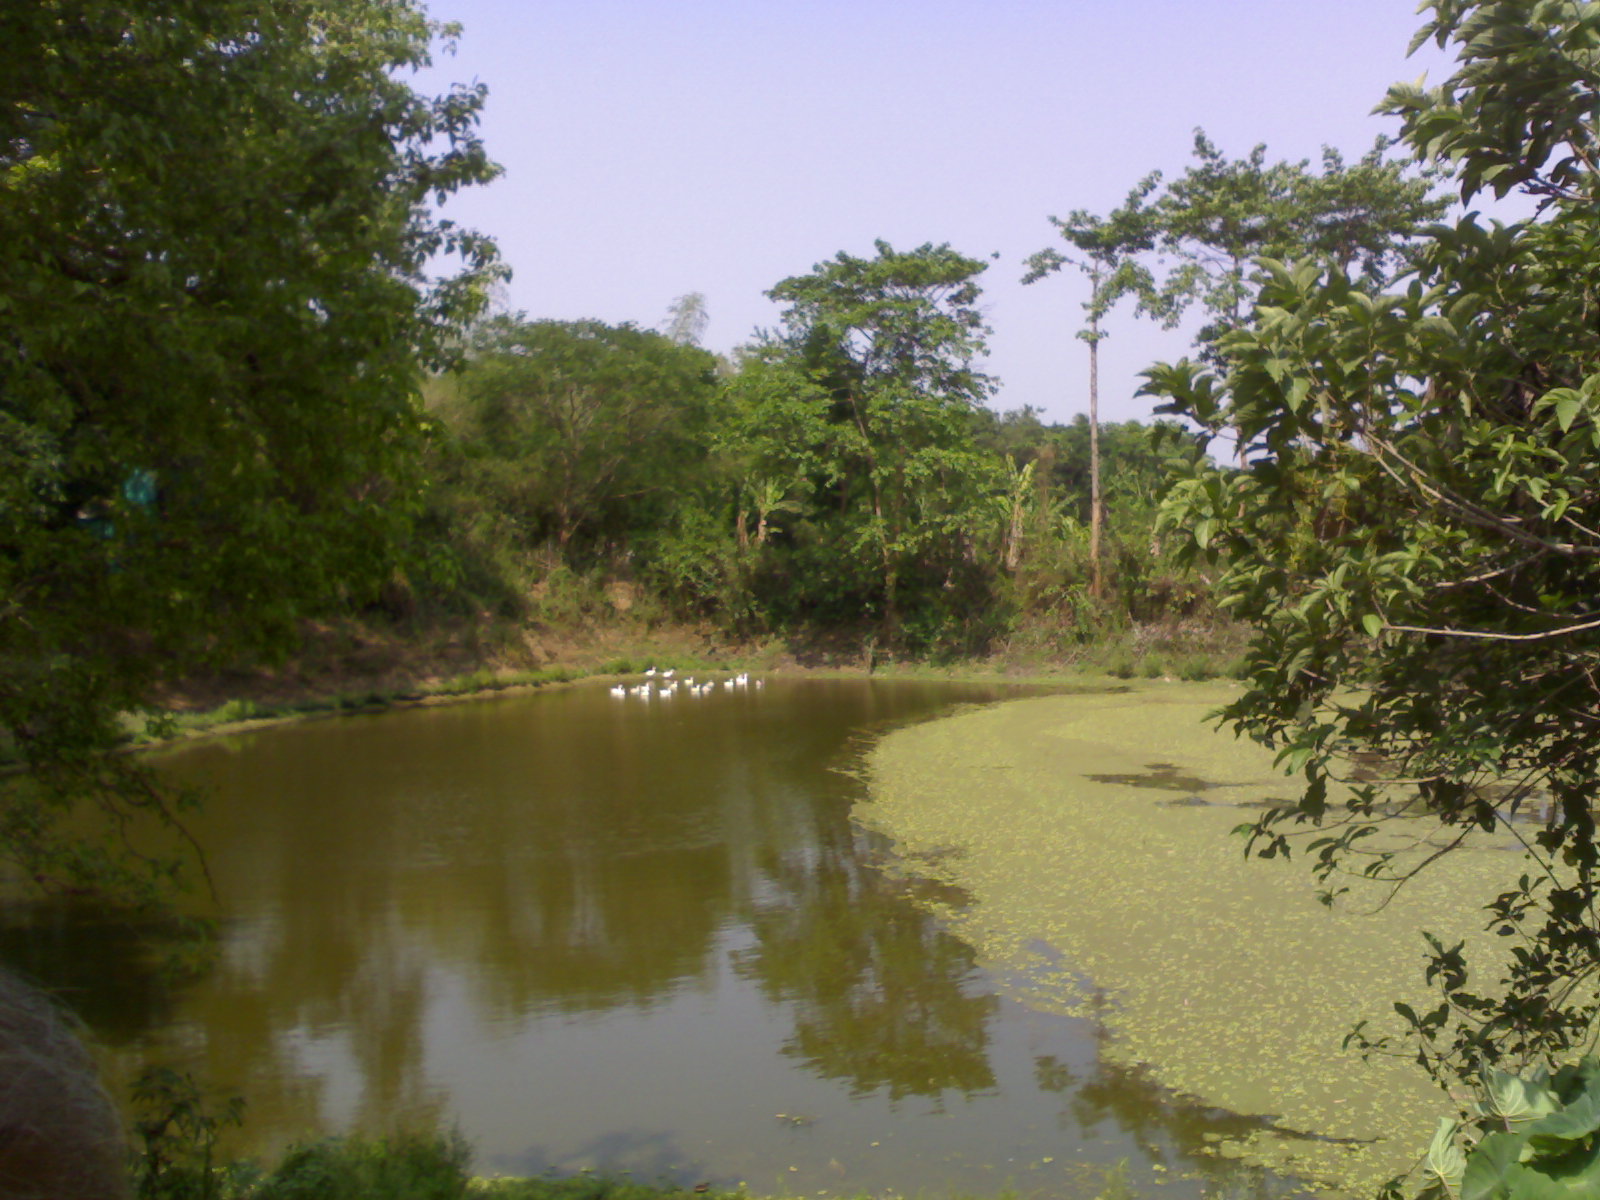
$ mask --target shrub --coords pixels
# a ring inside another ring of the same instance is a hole
[[[272,1172],[257,1183],[242,1200],[456,1200],[467,1195],[471,1149],[458,1133],[447,1135],[404,1135],[383,1139],[331,1139],[293,1149]]]

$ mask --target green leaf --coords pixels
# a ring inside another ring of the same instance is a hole
[[[1298,773],[1311,758],[1316,751],[1315,745],[1301,743],[1290,746],[1281,751],[1276,760],[1286,773]]]
[[[1468,1157],[1460,1179],[1460,1200],[1499,1200],[1506,1195],[1505,1180],[1507,1171],[1518,1163],[1525,1147],[1525,1139],[1522,1135],[1506,1132],[1495,1132],[1483,1138]]]
[[[1483,1084],[1485,1097],[1478,1107],[1485,1116],[1496,1120],[1513,1123],[1536,1121],[1558,1113],[1560,1102],[1551,1090],[1542,1083],[1530,1081],[1497,1068],[1490,1068],[1484,1073]]]
[[[1385,622],[1381,616],[1375,613],[1367,613],[1362,618],[1362,626],[1368,636],[1375,638],[1379,636],[1385,627]]]
[[[1582,412],[1584,405],[1583,397],[1578,393],[1569,389],[1562,389],[1562,393],[1552,401],[1559,427],[1564,432],[1569,431],[1577,416]]]
[[[1438,1181],[1454,1193],[1459,1189],[1466,1166],[1466,1157],[1457,1143],[1459,1123],[1448,1118],[1441,1118],[1427,1153],[1424,1166],[1427,1176]]]
[[[1530,1124],[1526,1131],[1530,1144],[1545,1152],[1561,1152],[1568,1148],[1570,1144],[1600,1129],[1600,1098],[1586,1092],[1566,1107]]]

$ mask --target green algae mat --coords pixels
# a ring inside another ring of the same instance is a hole
[[[1270,1120],[1270,1128],[1214,1147],[1217,1154],[1255,1162],[1337,1192],[1371,1195],[1377,1183],[1412,1166],[1450,1103],[1413,1062],[1404,1058],[1367,1062],[1340,1044],[1355,1022],[1368,1019],[1370,1031],[1400,1033],[1392,1001],[1430,1002],[1422,980],[1423,929],[1488,950],[1479,910],[1521,870],[1521,855],[1492,845],[1461,850],[1436,863],[1385,904],[1388,890],[1359,879],[1333,909],[1321,904],[1307,863],[1247,859],[1233,828],[1293,789],[1261,748],[1217,730],[1205,715],[1232,694],[1226,685],[1175,684],[1093,695],[1049,696],[984,707],[888,734],[869,755],[872,800],[857,815],[894,841],[903,871],[952,885],[967,899],[940,912],[1020,1001],[1040,1009],[1092,1015],[1110,1029],[1106,1053],[1198,1102]]]

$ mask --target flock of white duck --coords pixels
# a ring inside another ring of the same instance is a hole
[[[688,697],[701,698],[718,689],[729,691],[748,688],[761,689],[765,682],[759,678],[752,680],[747,672],[723,679],[698,682],[691,676],[677,678],[675,669],[658,670],[652,665],[644,672],[645,680],[640,684],[631,686],[622,684],[611,686],[610,693],[614,698],[669,699],[680,693]]]

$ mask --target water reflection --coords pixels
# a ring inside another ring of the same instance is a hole
[[[224,906],[217,959],[203,978],[170,985],[134,949],[129,930],[98,926],[71,912],[36,910],[0,924],[0,957],[67,991],[109,1049],[113,1069],[126,1080],[148,1059],[175,1063],[250,1102],[242,1150],[264,1153],[326,1131],[459,1126],[476,1145],[481,1169],[521,1172],[594,1168],[776,1191],[1066,1191],[1070,1170],[1125,1158],[1204,1164],[1205,1120],[1194,1143],[1183,1106],[1146,1094],[1099,1061],[1092,1022],[1033,1014],[1001,997],[966,945],[945,932],[907,882],[877,869],[884,848],[849,820],[863,785],[837,768],[860,733],[1006,694],[1001,688],[809,680],[650,706],[612,700],[603,687],[316,724],[194,746],[163,760],[174,777],[210,782],[216,796],[193,830],[207,850]]]
[[[171,942],[181,931],[165,924],[111,919],[72,900],[0,903],[0,959],[11,972],[44,988],[92,1027],[101,1041],[122,1045],[173,1018],[175,1007],[164,955],[156,948]]]
[[[816,684],[782,701],[780,688],[664,711],[616,705],[594,689],[297,729],[197,747],[170,759],[172,772],[210,781],[218,797],[195,831],[207,847],[227,913],[218,962],[205,980],[149,1008],[147,1028],[121,1031],[132,1053],[180,1052],[204,1074],[249,1094],[254,1132],[280,1142],[323,1126],[418,1126],[496,1103],[437,1063],[438,1030],[472,1028],[487,1043],[548,1035],[548,1019],[660,1010],[684,992],[715,993],[731,959],[772,998],[796,1006],[789,1050],[856,1090],[886,1087],[893,1096],[989,1086],[982,1027],[994,999],[962,993],[977,986],[967,948],[937,931],[923,911],[883,890],[857,860],[847,815],[856,783],[825,769],[856,729],[907,719],[959,698],[923,687]]]
[[[783,1050],[820,1075],[844,1081],[856,1095],[882,1090],[893,1100],[915,1095],[937,1097],[948,1089],[966,1095],[994,1088],[995,1079],[988,1060],[988,1027],[998,1008],[998,998],[984,990],[971,948],[943,931],[924,910],[909,904],[903,888],[864,864],[872,859],[865,834],[819,812],[819,826],[806,848],[771,849],[762,865],[772,893],[757,903],[750,919],[757,945],[735,957],[740,972],[757,982],[768,999],[792,1006],[794,1028]]]
[[[1097,1052],[1086,1071],[1048,1054],[1035,1058],[1035,1077],[1041,1090],[1062,1095],[1061,1123],[1081,1138],[1097,1137],[1109,1126],[1121,1136],[1133,1139],[1146,1162],[1159,1168],[1209,1180],[1237,1200],[1270,1200],[1302,1191],[1301,1186],[1262,1169],[1219,1158],[1219,1148],[1251,1134],[1275,1128],[1270,1120],[1243,1115],[1185,1100],[1153,1081],[1144,1067],[1121,1062]],[[1103,1052],[1110,1038],[1105,1025],[1097,1018],[1091,1023],[1095,1047]],[[1090,1012],[1103,1011],[1108,1002],[1103,992],[1094,991],[1089,998]]]

